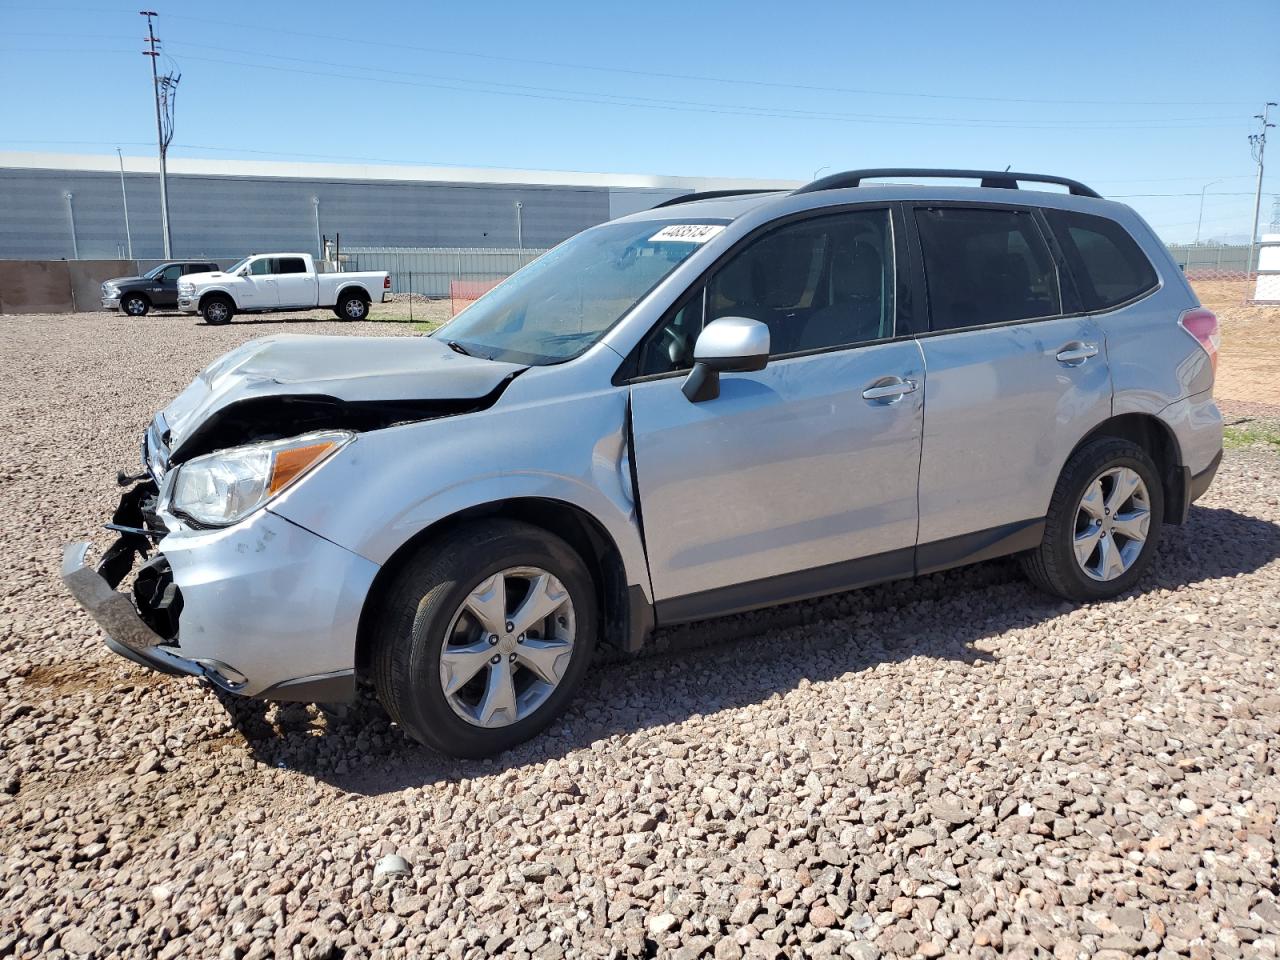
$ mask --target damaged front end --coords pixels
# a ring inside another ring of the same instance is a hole
[[[71,544],[64,550],[62,576],[72,594],[103,628],[111,650],[139,664],[167,673],[197,676],[231,693],[266,699],[336,702],[354,694],[356,638],[364,602],[379,565],[271,511],[272,500],[364,434],[405,424],[475,412],[493,405],[526,366],[463,356],[430,338],[285,337],[253,341],[227,354],[198,375],[149,425],[141,446],[145,473],[117,478],[128,486],[107,527],[118,535],[95,568],[89,564],[90,543]]]

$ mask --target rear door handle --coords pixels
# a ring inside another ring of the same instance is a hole
[[[874,401],[886,404],[896,402],[906,395],[915,391],[918,387],[917,381],[912,379],[905,379],[895,376],[891,376],[878,379],[862,391],[862,397],[867,400]]]
[[[1080,341],[1073,341],[1060,349],[1056,355],[1056,359],[1064,365],[1077,366],[1082,364],[1089,359],[1097,355],[1099,351],[1097,345]]]

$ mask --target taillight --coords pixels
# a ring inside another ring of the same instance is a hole
[[[391,278],[389,274],[384,277],[384,289],[391,289]]]
[[[1197,341],[1209,356],[1212,369],[1216,372],[1221,337],[1218,318],[1213,312],[1202,307],[1197,307],[1183,313],[1179,319],[1179,325]]]

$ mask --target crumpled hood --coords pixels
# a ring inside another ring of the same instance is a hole
[[[248,342],[211,363],[163,412],[170,450],[175,454],[194,431],[218,412],[245,401],[271,397],[292,398],[320,397],[356,403],[480,400],[493,392],[507,379],[527,368],[523,365],[463,356],[435,338],[279,335]]]

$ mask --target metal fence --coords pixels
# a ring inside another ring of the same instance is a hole
[[[369,270],[384,271],[391,273],[393,293],[419,295],[430,298],[449,298],[457,295],[458,289],[473,289],[481,292],[534,260],[547,250],[528,248],[448,248],[345,247],[341,250],[343,271]]]
[[[1170,245],[1168,248],[1189,279],[1248,279],[1250,248],[1249,244],[1202,243],[1204,244]]]

